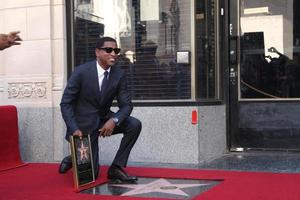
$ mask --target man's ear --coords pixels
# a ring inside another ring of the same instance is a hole
[[[100,52],[100,50],[96,48],[95,50],[95,54],[97,58],[98,57]]]

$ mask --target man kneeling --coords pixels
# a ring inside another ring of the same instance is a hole
[[[130,116],[133,108],[130,95],[127,89],[126,77],[124,71],[114,65],[120,50],[115,39],[108,37],[103,37],[97,42],[95,52],[96,56],[96,60],[81,65],[76,67],[68,81],[60,104],[62,115],[67,127],[66,139],[69,140],[69,136],[74,135],[82,136],[84,134],[90,134],[95,176],[97,178],[99,171],[98,140],[98,136],[106,137],[120,133],[124,134],[115,157],[108,171],[108,177],[111,181],[120,183],[124,182],[135,183],[138,177],[128,175],[124,170],[126,166],[130,152],[134,145],[141,131],[141,122],[137,119]],[[59,168],[59,173],[66,173],[72,166],[71,156],[67,156],[62,161]],[[115,98],[117,99],[119,110],[115,113],[110,110],[112,103]]]

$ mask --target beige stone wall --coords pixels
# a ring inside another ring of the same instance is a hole
[[[19,46],[14,46],[0,52],[0,105],[13,105],[17,106],[19,119],[19,138],[22,157],[24,161],[59,161],[63,155],[65,127],[63,123],[59,109],[59,104],[64,86],[66,82],[66,43],[65,0],[1,0],[0,7],[0,33],[6,33],[17,30],[21,31],[20,35],[24,42]]]
[[[15,1],[5,0],[1,0],[0,9],[0,33],[6,33],[17,30],[21,31],[20,35],[23,40],[22,45],[18,46],[14,46],[10,48],[0,52],[0,104],[11,104],[19,106],[32,107],[57,107],[61,97],[64,80],[66,76],[66,45],[65,22],[65,7],[63,0],[21,0]]]

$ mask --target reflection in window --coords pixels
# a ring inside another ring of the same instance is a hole
[[[176,62],[176,51],[190,51],[191,38],[190,35],[191,26],[190,17],[190,1],[168,0],[94,0],[87,1],[74,0],[75,28],[74,32],[75,36],[75,65],[94,59],[94,44],[98,37],[103,35],[115,38],[118,42],[119,46],[122,50],[117,64],[127,71],[128,85],[134,100],[157,100],[180,99],[191,99],[191,68],[190,64],[181,64]]]
[[[241,11],[241,54],[240,77],[240,90],[241,98],[261,98],[265,99],[284,98],[300,98],[300,52],[300,25],[299,16],[300,2],[291,0],[283,1],[262,1],[264,0],[248,1],[244,0],[241,4],[242,6]]]

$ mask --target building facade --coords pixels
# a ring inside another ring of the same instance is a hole
[[[1,105],[13,104],[17,106],[19,115],[19,132],[22,157],[25,161],[44,162],[58,162],[69,152],[68,143],[64,141],[65,127],[60,113],[59,104],[64,87],[71,72],[77,65],[94,59],[94,44],[99,36],[110,36],[116,39],[122,51],[118,63],[127,73],[127,81],[135,107],[132,114],[143,122],[143,131],[130,157],[129,162],[198,164],[212,159],[229,151],[274,150],[286,151],[299,149],[300,140],[299,103],[298,48],[299,44],[297,14],[299,3],[292,0],[281,1],[245,0],[228,1],[222,0],[113,0],[109,1],[101,0],[23,0],[15,1],[3,0],[0,6],[0,32],[4,33],[15,30],[20,30],[23,41],[21,46],[15,46],[0,52],[0,95]],[[121,136],[100,140],[100,159],[103,164],[109,164],[118,145]]]

